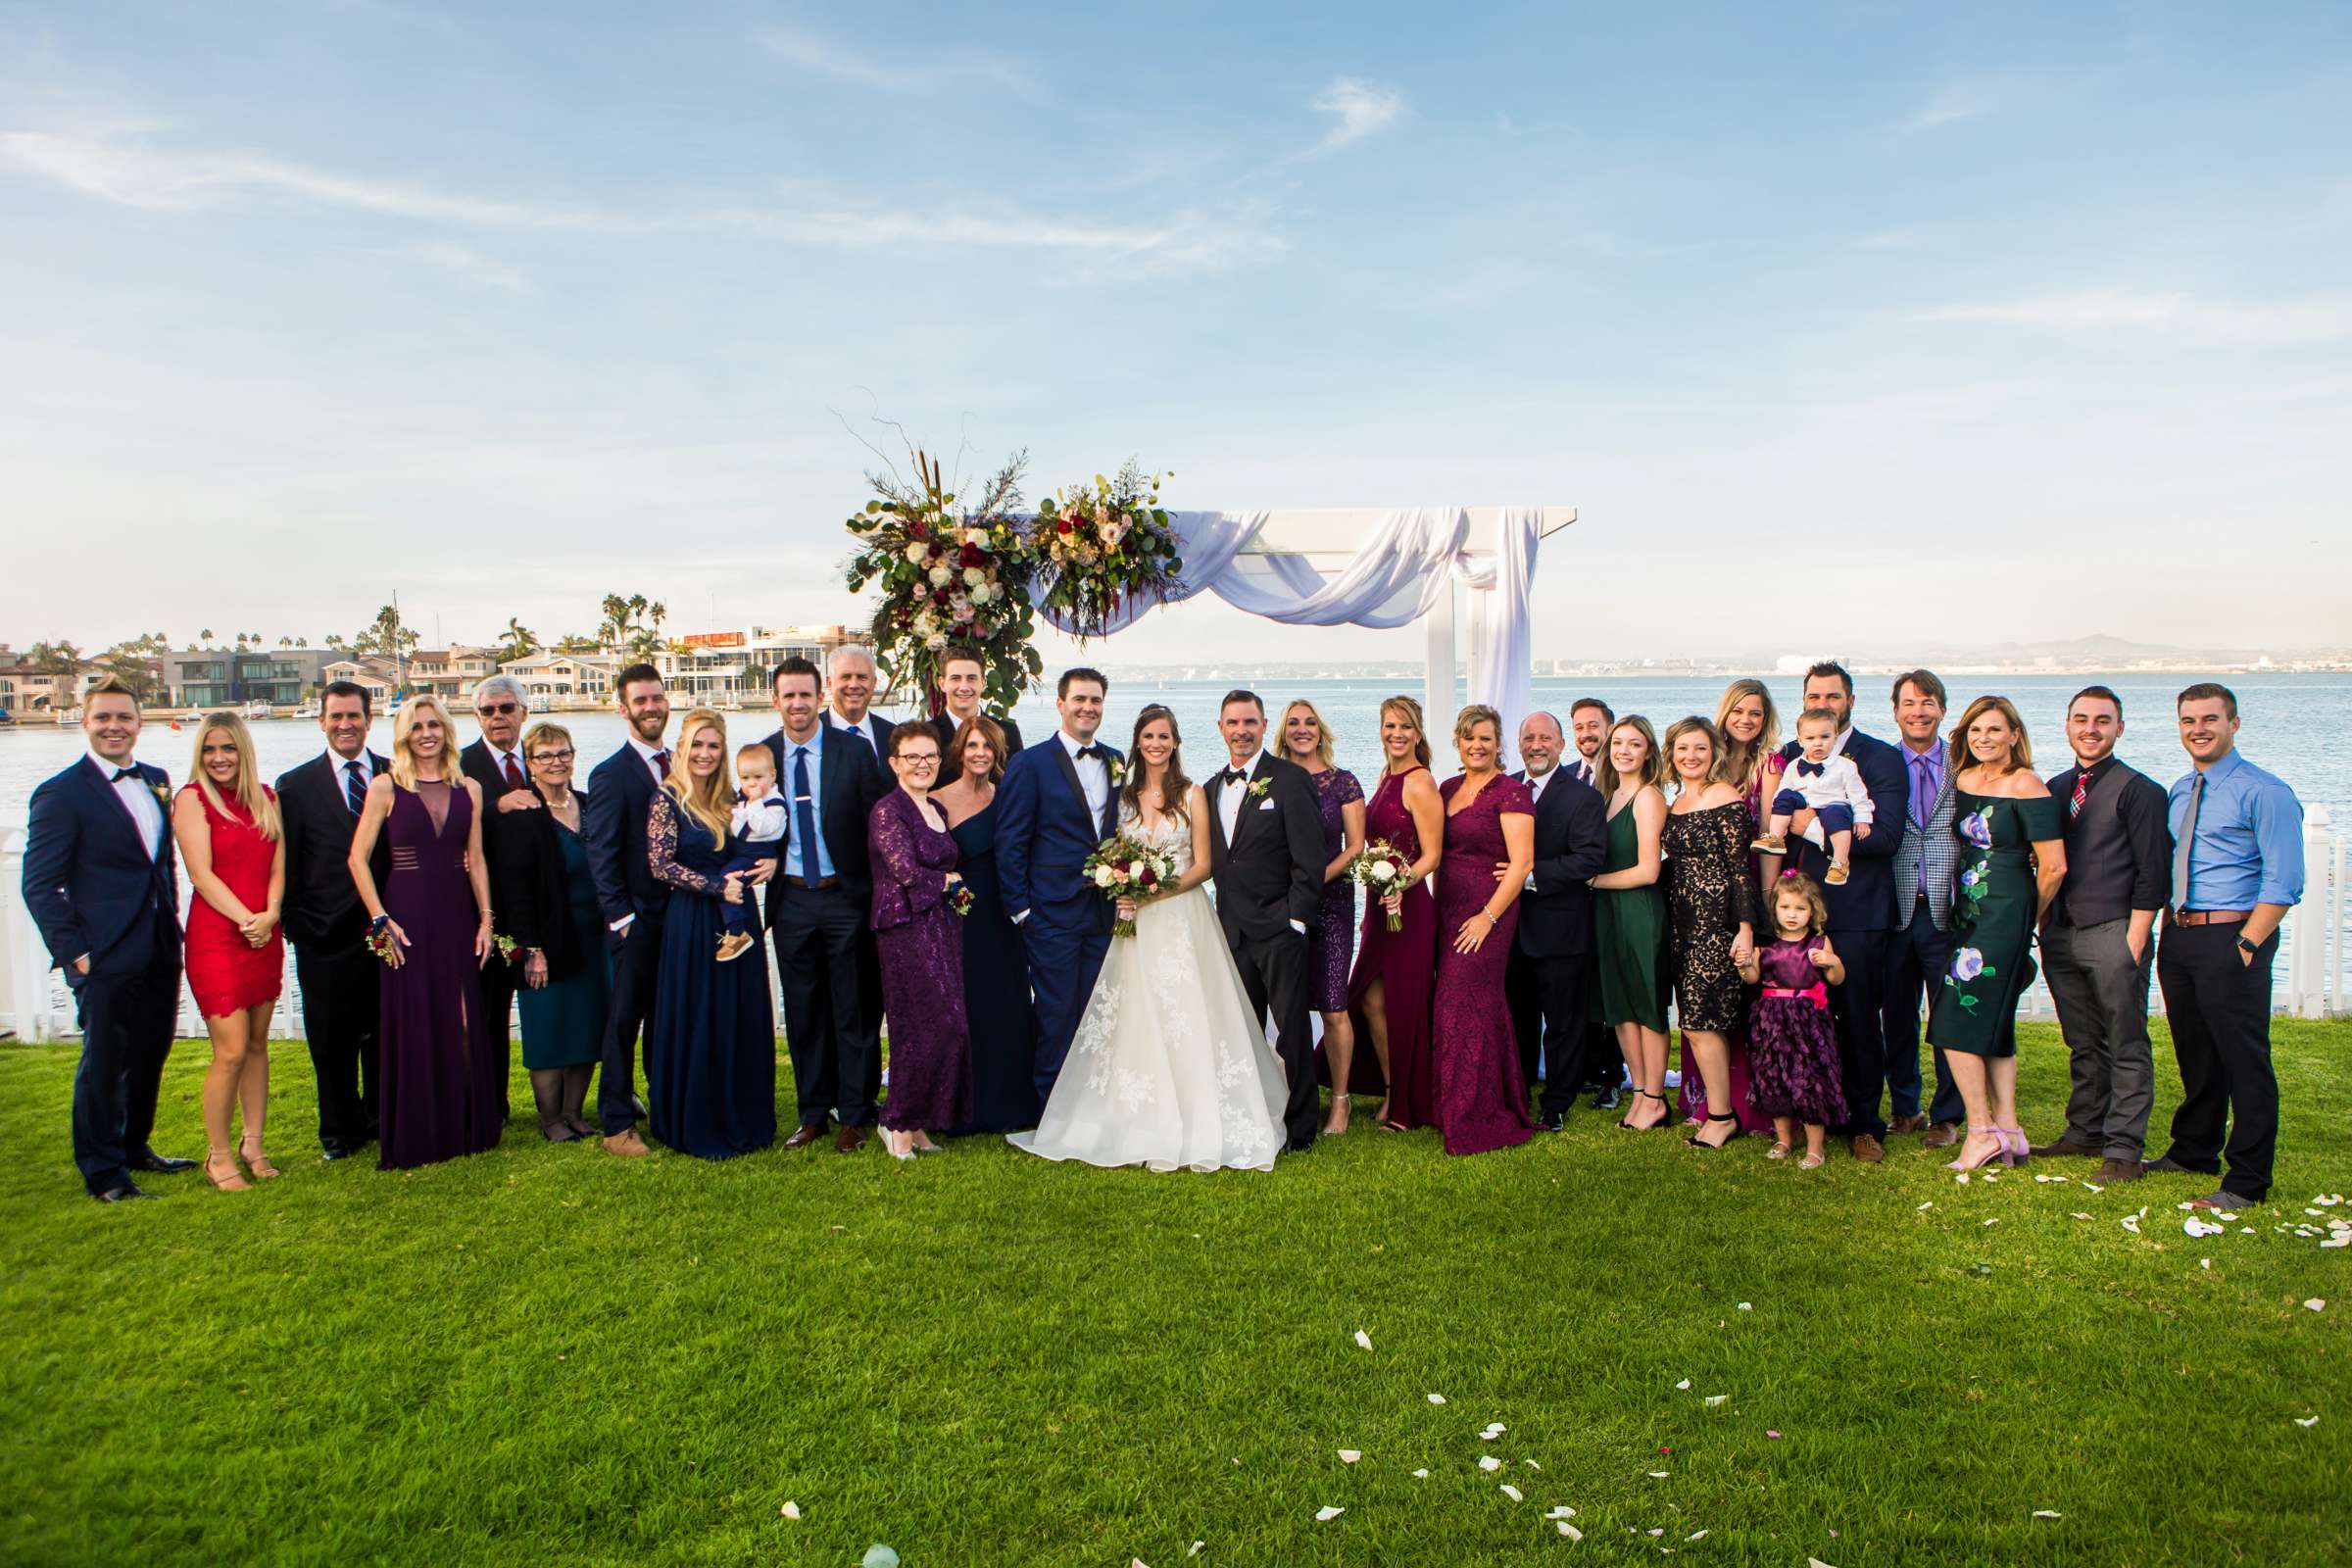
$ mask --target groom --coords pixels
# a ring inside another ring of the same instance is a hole
[[[1040,1104],[1049,1099],[1109,948],[1112,906],[1084,876],[1084,861],[1114,832],[1116,785],[1124,770],[1121,753],[1096,741],[1108,683],[1098,670],[1081,667],[1064,671],[1057,684],[1058,730],[1052,738],[1015,753],[999,788],[997,855],[1004,906],[1021,934],[1028,961],[1038,1031],[1033,1072]]]
[[[1221,704],[1219,727],[1230,756],[1230,765],[1207,780],[1213,875],[1220,922],[1253,1012],[1263,1021],[1270,1004],[1277,1051],[1286,1068],[1290,1096],[1285,1115],[1290,1152],[1311,1148],[1318,1126],[1316,1082],[1309,1023],[1309,925],[1318,917],[1326,859],[1322,825],[1311,777],[1298,765],[1263,751],[1264,708],[1256,693],[1236,689]]]

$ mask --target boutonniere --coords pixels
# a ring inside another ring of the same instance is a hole
[[[1252,800],[1263,800],[1270,791],[1272,779],[1269,777],[1256,780],[1248,787],[1247,796]]]
[[[164,784],[150,783],[149,788],[159,802],[168,807],[170,803],[170,790],[168,785]]]
[[[1126,776],[1126,770],[1122,761],[1114,759],[1108,761],[1107,769],[1110,782],[1114,787],[1122,785]]]

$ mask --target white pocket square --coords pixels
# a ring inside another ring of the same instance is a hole
[[[1259,802],[1258,809],[1263,810],[1274,809],[1275,804],[1270,799]]]

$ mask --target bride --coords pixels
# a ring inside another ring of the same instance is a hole
[[[1209,830],[1205,804],[1181,771],[1177,723],[1167,707],[1152,705],[1139,714],[1129,755],[1136,769],[1118,796],[1119,830],[1170,853],[1181,874],[1171,888],[1135,907],[1136,936],[1114,940],[1036,1131],[1009,1136],[1008,1143],[1042,1156],[1106,1166],[1141,1164],[1152,1170],[1271,1169],[1285,1139],[1286,1075],[1250,1008],[1213,907],[1201,888],[1210,873]]]

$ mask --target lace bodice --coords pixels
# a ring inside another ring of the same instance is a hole
[[[1179,875],[1189,872],[1193,863],[1191,827],[1188,818],[1163,817],[1156,825],[1146,826],[1132,808],[1121,802],[1118,814],[1119,832],[1136,838],[1153,848],[1170,854]],[[1188,811],[1196,811],[1205,808],[1197,788],[1188,787],[1185,805]]]

